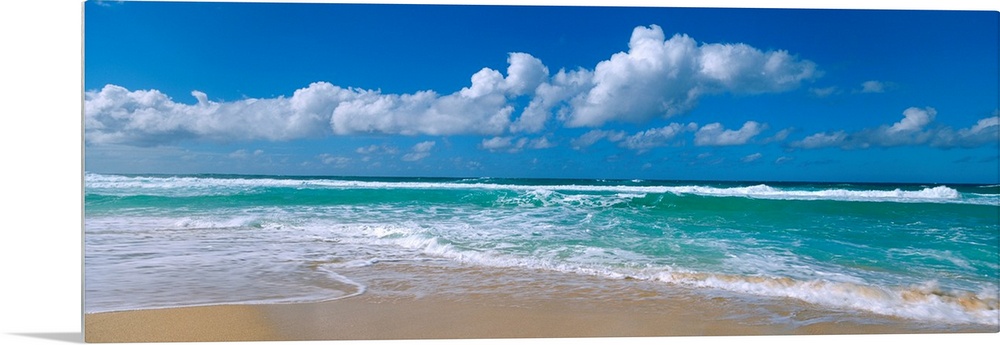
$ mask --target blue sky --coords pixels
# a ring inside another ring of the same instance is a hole
[[[998,98],[998,11],[930,11],[501,6],[86,2],[84,6],[84,155],[86,171],[116,173],[213,173],[319,175],[560,177],[689,180],[933,182],[1000,183]]]

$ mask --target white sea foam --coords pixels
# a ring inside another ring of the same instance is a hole
[[[423,248],[425,253],[445,257],[462,262],[491,267],[514,267],[547,270],[617,279],[623,278],[653,280],[693,287],[718,289],[759,296],[791,298],[822,305],[868,311],[878,314],[954,324],[969,323],[996,325],[999,316],[997,298],[989,290],[979,294],[967,293],[953,293],[940,290],[932,282],[921,286],[892,288],[854,283],[823,280],[797,280],[785,277],[775,277],[693,273],[686,273],[669,270],[656,274],[651,274],[649,269],[611,268],[599,263],[607,263],[609,253],[597,248],[585,248],[580,255],[570,259],[576,263],[562,263],[534,258],[521,258],[505,257],[488,252],[462,251],[451,245],[443,245],[433,239],[408,242],[408,246]]]
[[[365,286],[339,274],[335,270],[342,267],[307,264],[319,249],[328,247],[330,243],[318,241],[308,233],[288,222],[275,221],[281,214],[272,215],[260,208],[244,214],[187,215],[178,217],[173,215],[106,216],[85,218],[86,312],[157,308],[202,305],[315,302],[350,297],[364,292]],[[375,262],[344,262],[347,267],[361,266]],[[121,299],[124,293],[130,298]],[[323,262],[330,260],[318,257]]]
[[[610,263],[641,262],[647,259],[642,255],[624,250],[578,246],[573,247],[565,246],[550,248],[529,256],[512,255],[489,249],[474,249],[464,248],[441,238],[420,232],[413,232],[401,237],[387,235],[410,232],[398,229],[381,229],[367,233],[387,234],[370,240],[381,246],[390,245],[418,251],[424,254],[448,259],[461,263],[489,267],[512,267],[539,270],[546,270],[616,279],[628,278],[657,281],[691,287],[716,289],[758,296],[791,298],[826,306],[869,311],[878,314],[951,324],[968,323],[995,325],[999,316],[995,289],[985,288],[979,293],[945,291],[932,282],[916,286],[884,286],[867,284],[864,279],[836,273],[823,274],[815,272],[816,279],[799,279],[777,276],[711,273],[706,273],[661,266],[637,265],[614,265]]]
[[[755,186],[723,188],[695,186],[667,187],[667,191],[676,194],[690,194],[714,196],[744,197],[770,199],[810,200],[870,201],[913,202],[960,202],[962,198],[960,193],[956,190],[945,186],[930,187],[919,190],[905,191],[900,189],[888,190],[858,190],[836,189],[812,190],[796,190],[780,189],[761,184]]]
[[[350,189],[426,189],[449,190],[506,190],[526,192],[545,198],[549,192],[580,192],[617,193],[623,197],[635,197],[639,195],[656,194],[694,195],[724,197],[739,197],[788,200],[826,200],[849,201],[945,203],[966,203],[990,205],[1000,205],[1000,197],[994,195],[978,194],[966,197],[956,190],[946,186],[927,187],[917,190],[867,190],[833,189],[807,190],[777,188],[763,184],[739,187],[683,186],[573,185],[528,185],[484,183],[477,179],[475,183],[455,182],[400,182],[327,179],[233,178],[191,177],[131,177],[88,173],[85,177],[85,189],[92,191],[114,190],[118,193],[144,194],[170,190],[174,193],[221,193],[236,191],[245,192],[248,188],[263,187],[319,188]]]
[[[955,293],[940,290],[933,281],[922,285],[907,287],[887,287],[820,280],[798,280],[782,277],[748,276],[668,271],[656,275],[656,280],[689,286],[715,288],[756,295],[793,298],[812,303],[836,307],[864,310],[884,315],[955,324],[960,323],[974,323],[992,325],[997,325],[999,314],[995,290],[976,294],[968,292]]]

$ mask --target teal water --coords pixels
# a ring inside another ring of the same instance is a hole
[[[475,267],[514,267],[617,279],[628,278],[748,296],[791,298],[824,307],[936,322],[998,325],[1000,186],[930,185],[677,182],[664,181],[299,177],[199,175],[182,176],[85,174],[85,312],[225,303],[276,303],[326,300],[363,294],[367,287],[343,274],[347,269],[396,262],[444,261]]]

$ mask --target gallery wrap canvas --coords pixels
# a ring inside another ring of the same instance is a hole
[[[90,342],[484,339],[847,334],[998,333],[1000,210],[1000,112],[998,108],[998,12],[985,10],[919,10],[653,7],[590,5],[87,1],[83,5],[83,209],[84,337]]]

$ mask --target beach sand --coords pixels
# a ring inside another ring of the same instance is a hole
[[[221,305],[219,306],[194,307],[142,310],[88,314],[84,315],[84,337],[86,342],[185,342],[278,340],[275,329],[264,315],[262,306],[238,305]]]
[[[365,293],[354,297],[314,303],[202,306],[84,314],[84,334],[87,342],[138,342],[292,340],[351,340],[547,338],[725,335],[886,334],[932,333],[941,331],[912,321],[878,316],[856,318],[792,300],[758,304],[723,296],[686,293],[678,287],[655,282],[504,269],[486,270],[478,268],[434,268],[388,263],[358,269],[348,276],[357,277],[368,287]],[[973,326],[949,328],[946,332],[997,332],[989,326]]]
[[[319,303],[245,306],[211,306],[90,314],[85,316],[87,342],[200,341],[241,340],[315,340],[505,338],[686,335],[707,334],[758,334],[759,329],[712,323],[692,323],[680,315],[649,315],[601,311],[589,306],[575,306],[557,302],[529,307],[493,306],[433,298],[387,301],[379,301],[364,297]]]
[[[724,315],[714,315],[711,309],[679,303],[658,314],[628,312],[622,305],[577,305],[557,301],[525,307],[484,305],[480,303],[426,298],[408,300],[380,301],[365,296],[328,302],[272,305],[237,305],[193,307],[85,314],[85,340],[90,342],[252,341],[257,340],[322,340],[498,338],[536,338],[731,335],[820,334],[855,334],[910,333],[915,331],[887,325],[869,325],[833,322],[820,323],[789,330],[774,326],[753,325],[726,319]],[[987,330],[967,329],[971,332]]]

